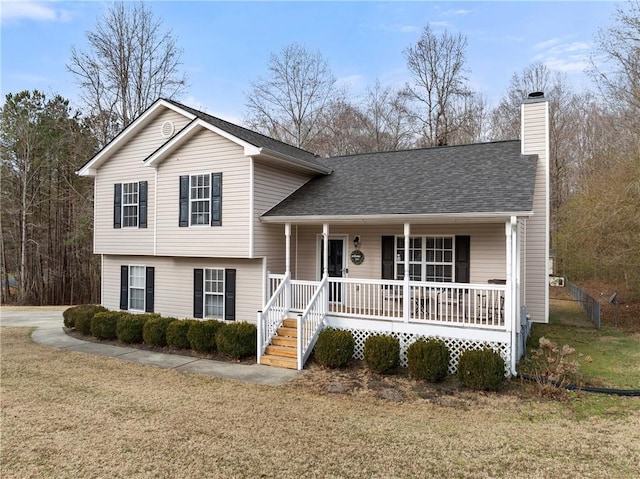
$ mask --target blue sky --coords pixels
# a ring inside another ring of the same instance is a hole
[[[584,72],[595,46],[594,38],[598,30],[610,26],[616,5],[612,2],[371,2],[279,2],[155,1],[146,3],[174,34],[183,52],[183,67],[189,78],[189,91],[179,100],[231,121],[240,121],[251,82],[266,73],[269,54],[278,52],[293,41],[323,53],[340,84],[347,85],[354,99],[378,78],[383,85],[402,86],[408,79],[403,50],[416,43],[424,26],[429,25],[436,31],[460,32],[468,38],[467,63],[472,88],[485,94],[491,103],[497,102],[508,86],[511,76],[537,61],[545,63],[551,70],[565,72],[575,89],[589,88],[590,84]],[[79,94],[72,75],[66,71],[72,45],[81,50],[86,48],[85,33],[93,28],[98,18],[111,2],[15,1],[1,0],[1,94],[36,89],[78,101]]]

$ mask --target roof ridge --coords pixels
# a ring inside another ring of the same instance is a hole
[[[512,139],[508,140],[497,140],[474,143],[468,143],[452,145],[433,146],[429,147],[399,149],[395,150],[374,151],[363,153],[355,153],[343,155],[336,155],[325,158],[326,160],[359,156],[385,154],[390,154],[408,152],[431,151],[441,149],[451,149],[460,147],[481,146],[501,143],[520,142],[520,139]]]

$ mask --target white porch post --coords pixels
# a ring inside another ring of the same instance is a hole
[[[410,288],[410,275],[409,260],[410,238],[410,224],[405,222],[404,227],[404,274],[403,299],[404,297],[403,306],[403,311],[404,323],[409,321],[411,297]]]
[[[285,227],[285,242],[286,246],[285,263],[285,274],[290,274],[291,268],[290,260],[291,258],[291,224],[286,222]]]
[[[516,233],[517,221],[517,217],[513,216],[505,224],[506,246],[506,267],[507,265],[506,278],[505,305],[504,304],[505,316],[505,327],[507,331],[511,333],[511,363],[510,368],[512,376],[516,374],[516,366],[518,345],[517,344],[517,323],[518,315],[514,308],[515,302],[515,280],[514,276],[517,270],[517,254],[516,241],[517,237]]]
[[[323,240],[323,259],[322,272],[323,270],[322,278],[328,276],[328,255],[329,249],[328,245],[329,235],[329,226],[326,222],[323,225],[323,234],[322,232]]]
[[[285,307],[287,316],[291,309],[292,303],[292,291],[290,279],[291,274],[290,269],[290,245],[291,227],[290,223],[285,223],[285,242],[286,248],[285,257],[285,281],[288,281],[285,292]]]

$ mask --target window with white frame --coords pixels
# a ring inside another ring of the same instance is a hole
[[[128,291],[129,305],[128,309],[136,311],[145,311],[145,266],[129,266]]]
[[[209,225],[210,223],[211,177],[209,174],[203,174],[199,175],[190,175],[190,225]]]
[[[204,269],[204,316],[208,318],[215,318],[224,319],[224,269]]]
[[[411,236],[409,240],[409,255],[405,251],[404,237],[398,235],[396,242],[395,258],[396,262],[396,279],[404,279],[405,263],[408,257],[409,265],[409,273],[411,281],[452,282],[454,269],[454,239],[450,236]]]
[[[138,227],[139,185],[136,181],[132,183],[122,183],[122,227]]]

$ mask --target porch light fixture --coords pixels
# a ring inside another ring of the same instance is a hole
[[[353,244],[355,249],[359,249],[361,241],[361,239],[360,235],[355,235],[353,239]]]

